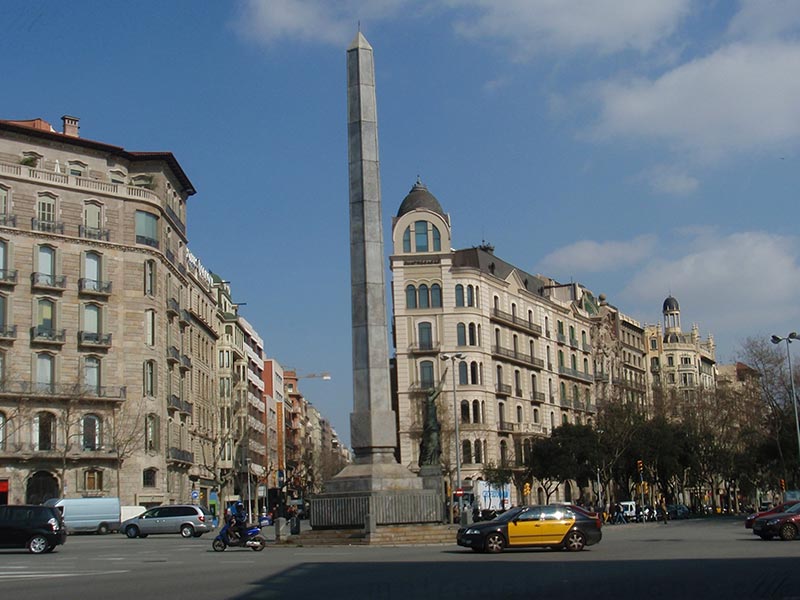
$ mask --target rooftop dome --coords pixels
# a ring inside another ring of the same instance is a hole
[[[438,200],[430,193],[425,185],[418,178],[415,184],[402,202],[397,214],[397,218],[401,217],[405,214],[418,209],[427,209],[444,217],[445,214]]]
[[[678,302],[675,298],[670,295],[664,300],[662,312],[666,313],[667,312],[680,311]]]

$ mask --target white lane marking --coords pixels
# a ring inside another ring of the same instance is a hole
[[[36,572],[14,573],[10,573],[6,574],[0,573],[0,580],[40,579],[61,578],[65,577],[105,575],[120,574],[130,572],[127,570],[116,570],[112,571],[103,571],[59,573]]]

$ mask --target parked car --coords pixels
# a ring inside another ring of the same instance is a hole
[[[183,538],[198,537],[213,530],[213,516],[207,508],[196,505],[163,505],[147,510],[139,516],[128,519],[121,524],[120,531],[130,538],[144,538],[151,534],[160,534],[179,533]]]
[[[630,522],[634,522],[637,518],[636,505],[636,501],[620,501],[619,504],[626,521]]]
[[[477,523],[458,529],[456,544],[477,551],[497,553],[507,547],[511,548],[543,546],[565,548],[572,551],[580,551],[586,546],[598,543],[602,538],[600,518],[596,515],[562,505],[548,505],[544,506],[523,506],[510,509],[492,521]]]
[[[66,539],[66,530],[62,516],[59,510],[53,507],[34,505],[2,505],[0,509],[0,547],[7,548],[27,548],[29,552],[36,554],[50,552],[58,545],[64,544]]]
[[[667,511],[669,519],[675,520],[678,519],[684,519],[689,518],[690,514],[690,510],[686,505],[682,504],[671,504],[667,506]]]
[[[755,519],[752,529],[754,534],[759,536],[765,540],[771,539],[775,536],[779,536],[784,540],[792,540],[796,538],[800,527],[800,501],[780,513],[772,513]]]
[[[759,512],[748,515],[745,521],[745,529],[752,529],[754,521],[758,518],[772,514],[785,512],[789,508],[800,501],[795,500],[791,500],[779,504],[775,506],[771,506]]]
[[[58,508],[62,514],[69,534],[80,532],[95,532],[99,534],[105,534],[119,529],[121,509],[119,497],[92,497],[90,498],[76,498],[52,499],[45,501],[44,505]]]

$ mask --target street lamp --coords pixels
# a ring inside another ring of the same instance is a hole
[[[252,523],[252,512],[251,505],[252,507],[251,484],[251,467],[252,459],[248,457],[246,460],[247,474],[247,499],[248,503],[247,507],[248,515],[248,523]]]
[[[441,361],[451,361],[452,371],[453,400],[455,428],[455,452],[457,489],[461,489],[462,484],[461,477],[461,453],[459,423],[459,415],[456,390],[456,380],[455,373],[456,369],[455,365],[456,361],[464,359],[465,355],[461,353],[456,353],[451,355],[447,354],[440,355]],[[462,523],[466,522],[463,510],[463,489],[462,493],[458,495],[459,509],[459,517]]]
[[[784,338],[774,335],[771,336],[771,340],[773,344],[778,344],[782,341],[786,341],[787,356],[792,394],[792,404],[794,408],[798,446],[798,455],[800,458],[800,421],[798,418],[797,397],[795,391],[795,387],[790,354],[789,345],[792,341],[800,339],[800,336],[795,332],[791,332]]]

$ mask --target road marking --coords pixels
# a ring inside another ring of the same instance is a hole
[[[0,573],[0,581],[5,580],[41,579],[60,578],[81,576],[108,575],[114,575],[130,572],[127,570],[115,570],[113,571],[100,571],[78,572],[57,572],[53,573],[34,571],[19,573]]]

